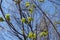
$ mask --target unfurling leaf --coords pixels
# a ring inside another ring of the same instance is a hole
[[[33,8],[29,8],[29,13],[32,14],[33,12]]]
[[[47,36],[48,34],[47,30],[44,34],[44,36]]]
[[[36,38],[36,34],[32,32],[30,32],[28,36],[30,38]]]
[[[25,23],[26,22],[26,18],[22,18],[21,21],[21,22]]]
[[[44,31],[46,32],[41,32],[40,35],[41,37],[46,36],[48,35],[48,31]]]
[[[1,16],[0,18],[0,22],[3,22],[4,20]]]
[[[30,6],[30,2],[26,2],[26,7],[29,7]]]
[[[28,23],[29,23],[34,19],[32,17],[28,17]]]
[[[34,32],[33,37],[34,38],[36,38],[36,34]]]
[[[10,21],[10,14],[6,14],[5,17],[7,21]]]

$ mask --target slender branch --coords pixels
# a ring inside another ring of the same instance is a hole
[[[20,17],[22,20],[23,15],[22,14],[22,10],[20,6],[20,3],[16,4],[18,5]],[[23,34],[24,40],[26,40],[26,36],[24,31]],[[21,22],[22,26],[22,30],[25,31],[24,26],[23,22],[22,24]],[[21,2],[19,0],[17,1]],[[13,1],[14,1],[15,0],[13,0]]]
[[[12,28],[15,31],[15,34],[17,32],[17,36],[18,34],[23,35],[16,30],[12,24],[6,20],[5,16],[3,11],[2,8],[0,8],[1,11],[2,12],[2,14],[5,19],[6,22],[6,21],[10,28]],[[0,5],[2,4],[2,0],[1,0],[1,4]],[[0,6],[1,7],[1,6]]]
[[[45,16],[49,21],[50,22],[57,33],[60,38],[60,35],[56,28],[56,27],[46,14],[44,12],[36,3],[34,0],[33,1],[35,4],[39,9],[42,13],[44,16],[45,14]]]

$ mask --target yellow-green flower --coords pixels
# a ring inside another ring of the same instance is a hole
[[[26,18],[22,18],[21,21],[21,22],[25,23],[26,22]]]
[[[47,36],[48,35],[48,31],[47,30],[44,34],[44,36]]]
[[[10,21],[10,14],[6,14],[5,17],[7,21]]]
[[[32,38],[33,34],[31,31],[28,36],[30,38]]]
[[[34,10],[34,8],[30,8],[28,9],[30,14],[32,14]]]
[[[32,17],[28,17],[28,23],[29,23],[34,19]]]
[[[48,31],[44,32],[41,32],[40,34],[41,38],[43,36],[47,36],[48,35]]]
[[[1,16],[0,18],[0,22],[3,22],[4,20]]]
[[[34,38],[36,38],[36,34],[34,32],[33,37]]]
[[[30,32],[28,36],[30,38],[36,38],[36,34],[32,32]]]
[[[30,6],[30,2],[26,2],[26,7],[29,7]]]

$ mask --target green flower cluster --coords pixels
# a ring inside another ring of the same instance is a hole
[[[32,32],[30,32],[28,36],[30,38],[36,38],[36,34]]]
[[[28,23],[29,23],[34,19],[32,17],[28,17]]]
[[[40,33],[41,38],[43,36],[47,36],[48,35],[48,31],[44,31]]]

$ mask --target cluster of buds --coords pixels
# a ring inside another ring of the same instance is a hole
[[[36,34],[32,32],[30,32],[28,36],[30,38],[36,38]]]
[[[48,32],[45,28],[44,31],[40,33],[40,35],[41,37],[49,35],[48,34]]]

